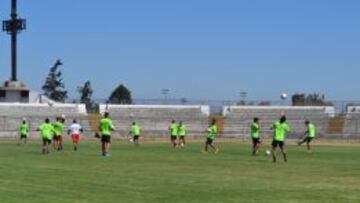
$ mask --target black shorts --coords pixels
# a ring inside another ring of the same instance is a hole
[[[101,142],[106,143],[111,143],[111,136],[106,136],[102,135],[101,140]]]
[[[260,144],[261,143],[260,138],[252,138],[253,145],[254,144]]]
[[[207,138],[206,140],[206,144],[210,145],[215,141],[213,139]]]
[[[135,140],[138,140],[140,136],[138,135],[137,135],[133,136],[134,141]]]
[[[305,140],[305,142],[309,143],[315,138],[311,137],[306,137]]]
[[[283,148],[285,144],[284,141],[281,141],[273,140],[272,145],[273,148],[275,148],[279,146],[281,148]]]
[[[171,141],[173,141],[177,140],[177,136],[175,136],[171,135]]]
[[[43,139],[43,146],[50,145],[52,141],[50,140],[52,139],[44,138]]]
[[[27,135],[26,134],[22,134],[21,133],[20,138],[27,138]]]
[[[57,136],[57,135],[53,137],[54,142],[55,141],[57,141],[61,140],[61,136]]]

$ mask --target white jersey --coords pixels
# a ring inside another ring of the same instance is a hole
[[[70,129],[70,134],[72,135],[76,134],[80,134],[80,132],[82,128],[79,124],[75,123],[71,125],[69,131]]]

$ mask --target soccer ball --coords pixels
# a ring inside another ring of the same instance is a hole
[[[54,106],[54,102],[52,101],[48,101],[48,106],[53,107]]]
[[[286,100],[288,96],[286,93],[282,93],[280,97],[282,100]]]
[[[266,150],[265,153],[266,156],[270,156],[271,155],[271,151],[270,150]]]

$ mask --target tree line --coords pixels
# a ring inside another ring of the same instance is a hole
[[[68,98],[68,91],[66,90],[64,81],[62,76],[61,67],[63,64],[61,60],[57,60],[54,65],[50,68],[48,76],[46,77],[44,85],[42,87],[43,95],[54,101],[59,102],[65,102]],[[132,104],[133,102],[130,90],[123,84],[119,84],[111,93],[108,98],[107,103],[114,104]],[[81,85],[77,87],[77,91],[79,95],[79,102],[85,104],[88,110],[94,109],[96,105],[92,98],[94,92],[89,79]]]

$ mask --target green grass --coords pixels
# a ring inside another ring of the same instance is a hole
[[[171,150],[167,144],[153,143],[144,144],[139,148],[135,148],[129,143],[114,143],[111,157],[105,158],[99,156],[99,143],[89,141],[81,143],[80,152],[70,152],[71,145],[67,142],[65,152],[55,153],[44,155],[40,154],[40,142],[32,141],[26,146],[17,146],[13,143],[0,143],[0,203],[20,202],[83,203],[92,202],[96,203],[117,202],[131,203],[136,202],[172,203],[183,202],[189,203],[194,202],[216,203],[221,202],[247,203],[256,202],[282,202],[286,203],[295,202],[337,202],[360,202],[360,148],[354,147],[318,146],[312,154],[305,153],[305,147],[289,146],[289,163],[285,164],[279,156],[279,162],[275,164],[271,163],[271,158],[262,155],[258,157],[251,157],[248,145],[234,144],[221,144],[222,151],[218,155],[210,154],[204,155],[200,153],[202,143],[189,144],[185,150]]]

